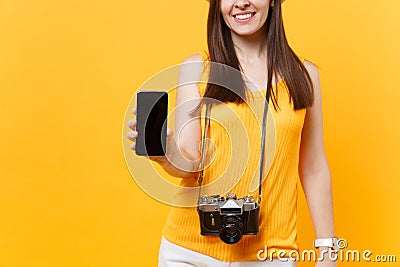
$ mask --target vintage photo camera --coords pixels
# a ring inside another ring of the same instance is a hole
[[[246,197],[237,199],[235,194],[229,194],[225,197],[219,196],[220,195],[210,196],[205,195],[200,197],[197,209],[200,219],[201,235],[219,235],[222,241],[228,244],[234,244],[240,241],[243,235],[253,235],[258,234],[258,222],[259,206],[251,195]]]

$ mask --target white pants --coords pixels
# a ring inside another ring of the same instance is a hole
[[[297,262],[291,262],[279,261],[278,259],[271,261],[254,261],[232,262],[224,262],[203,254],[190,250],[174,244],[170,242],[163,237],[161,243],[159,253],[159,260],[158,267],[273,267],[277,266],[282,267],[297,267]]]

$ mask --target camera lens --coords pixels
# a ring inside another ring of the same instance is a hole
[[[227,216],[222,219],[221,225],[219,230],[220,238],[222,241],[228,244],[234,244],[238,242],[239,242],[242,237],[244,231],[244,227],[242,222],[235,216]]]

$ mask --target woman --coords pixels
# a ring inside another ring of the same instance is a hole
[[[208,52],[194,55],[187,58],[184,63],[203,62],[221,63],[239,71],[255,84],[258,91],[251,88],[243,81],[232,91],[217,84],[208,83],[205,87],[200,84],[187,84],[179,86],[177,90],[176,132],[180,134],[175,139],[168,130],[167,156],[151,158],[171,174],[182,178],[182,186],[196,186],[201,155],[202,123],[199,116],[202,107],[211,99],[225,103],[212,105],[210,117],[223,121],[223,127],[220,122],[210,121],[208,137],[212,141],[214,153],[212,161],[204,171],[204,184],[210,184],[222,175],[235,176],[236,166],[245,160],[246,168],[242,170],[240,180],[229,190],[241,197],[253,192],[248,189],[253,180],[260,158],[261,131],[251,122],[263,115],[265,95],[270,95],[269,111],[274,119],[276,137],[275,154],[262,183],[262,198],[259,214],[259,233],[255,235],[244,235],[240,241],[234,244],[225,244],[216,236],[200,236],[199,216],[195,208],[172,208],[165,227],[159,255],[159,266],[298,266],[295,262],[287,261],[291,251],[298,251],[296,223],[297,179],[300,178],[315,229],[316,243],[321,251],[329,249],[334,241],[333,211],[330,174],[324,151],[322,127],[321,97],[318,72],[315,66],[298,58],[287,43],[282,22],[281,2],[274,0],[211,0],[208,21]],[[282,250],[279,261],[272,253],[273,261],[261,261],[259,251],[265,248],[270,252]],[[238,153],[230,146],[234,140],[241,140],[250,153]],[[128,124],[132,130],[127,137],[134,142],[138,136],[135,130],[136,122],[133,118]],[[336,266],[335,262],[330,260],[327,253],[323,253],[323,259],[316,266]],[[180,79],[185,80],[188,71],[183,66]],[[234,112],[236,116],[226,116],[225,107]],[[245,128],[245,136],[237,131],[240,127]],[[208,70],[210,77],[215,74],[211,66]],[[233,130],[226,139],[227,128]],[[218,186],[210,190],[218,191]],[[135,149],[134,143],[130,147]]]

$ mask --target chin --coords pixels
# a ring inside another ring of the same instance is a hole
[[[259,31],[257,30],[245,30],[239,31],[231,30],[235,35],[242,36],[247,36],[245,37],[251,36],[257,33]]]

